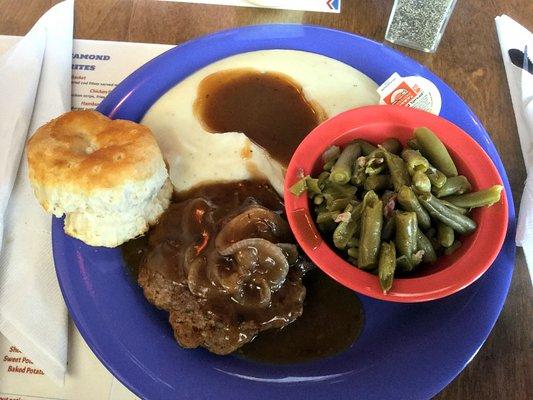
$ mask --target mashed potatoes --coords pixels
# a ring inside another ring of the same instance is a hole
[[[285,167],[241,132],[220,132],[216,134],[208,131],[195,112],[194,107],[200,83],[207,77],[216,72],[235,69],[244,69],[283,74],[299,85],[306,100],[320,109],[319,121],[355,107],[378,103],[377,84],[359,71],[334,59],[312,53],[289,50],[265,50],[236,55],[211,64],[188,77],[166,93],[147,112],[141,123],[148,126],[152,131],[169,166],[170,178],[177,192],[184,191],[203,183],[217,181],[230,181],[250,179],[256,177],[266,177],[278,192],[282,194]],[[290,118],[290,115],[280,115],[276,118]]]

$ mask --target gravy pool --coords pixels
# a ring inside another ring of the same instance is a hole
[[[282,329],[272,329],[261,333],[251,342],[245,345],[236,352],[243,357],[256,361],[277,364],[288,364],[311,361],[338,354],[350,347],[358,337],[362,329],[364,321],[362,305],[354,293],[331,279],[319,270],[315,269],[307,274],[303,281],[307,290],[303,314],[294,322]]]

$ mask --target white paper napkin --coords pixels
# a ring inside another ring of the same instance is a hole
[[[50,234],[50,216],[44,213],[35,199],[29,184],[26,157],[22,157],[19,168],[20,155],[25,143],[30,119],[29,132],[33,133],[39,126],[70,110],[73,25],[73,0],[68,0],[53,7],[41,18],[27,35],[10,52],[0,59],[0,85],[2,89],[0,108],[0,182],[8,182],[0,194],[0,206],[7,202],[14,173],[19,169],[4,217],[4,240],[0,255],[0,332],[32,359],[36,365],[57,383],[62,384],[66,370],[67,350],[67,313],[56,278],[52,257]],[[0,207],[0,217],[4,210]]]
[[[34,106],[34,102],[38,86],[43,55],[45,48],[45,32],[41,24],[29,32],[25,40],[6,53],[0,60],[0,87],[5,89],[0,97],[0,138],[1,142],[0,153],[0,249],[3,241],[4,216],[17,173]],[[17,90],[14,97],[13,90]]]
[[[523,104],[522,97],[521,79],[522,69],[512,64],[508,53],[508,49],[516,49],[523,51],[527,43],[531,60],[533,53],[533,36],[531,32],[506,15],[496,17],[496,26],[513,106],[521,146],[527,172],[527,177],[521,201],[517,228],[516,243],[523,248],[531,278],[533,281],[533,133],[532,129],[533,123],[525,112],[525,104]]]

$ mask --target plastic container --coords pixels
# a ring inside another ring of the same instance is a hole
[[[390,42],[426,52],[435,52],[442,37],[447,24],[455,6],[456,0],[395,0],[388,23],[385,39]]]

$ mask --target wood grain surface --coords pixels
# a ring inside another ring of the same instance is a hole
[[[533,0],[459,0],[436,54],[426,54],[396,46],[401,51],[425,65],[442,78],[468,103],[487,129],[500,153],[511,183],[515,205],[518,209],[526,175],[505,75],[495,29],[494,16],[508,14],[529,29],[533,30]],[[393,0],[343,0],[341,14],[334,14],[201,5],[141,0],[76,0],[75,21],[75,38],[176,44],[213,31],[244,25],[275,22],[300,22],[321,25],[356,33],[382,42]],[[533,379],[532,346],[533,342],[532,289],[522,250],[519,248],[510,292],[500,317],[488,339],[472,362],[464,370],[436,399],[500,399],[513,400],[533,398],[531,386]],[[0,0],[0,34],[24,35],[42,14],[57,2],[44,0]]]

